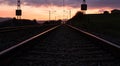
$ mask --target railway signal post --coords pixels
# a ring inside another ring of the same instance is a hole
[[[81,5],[81,11],[85,14],[86,14],[87,8],[86,0],[83,0],[83,3]]]
[[[21,5],[21,1],[19,0],[17,0],[17,6],[16,13],[17,19],[21,19],[22,14]]]

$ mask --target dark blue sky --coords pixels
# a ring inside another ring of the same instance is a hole
[[[89,7],[90,8],[96,8],[109,7],[115,9],[120,9],[120,0],[86,0]],[[63,0],[25,0],[21,0],[24,5],[34,6],[38,6],[45,5],[46,6],[51,3],[54,5],[58,6],[62,6],[62,4]],[[64,0],[65,1],[65,5],[73,7],[79,8],[81,3],[82,3],[82,0]],[[16,5],[16,0],[0,0],[0,4],[7,4],[12,5]]]

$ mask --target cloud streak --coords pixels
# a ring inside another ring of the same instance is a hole
[[[89,8],[100,8],[105,7],[116,8],[120,8],[119,6],[120,6],[119,2],[120,4],[120,0],[87,0],[87,5],[88,3]],[[60,6],[58,7],[63,6],[63,0],[25,0],[21,0],[23,5],[34,6],[47,6],[51,4],[55,6]],[[82,0],[64,0],[66,2],[64,2],[66,6],[68,6],[76,8],[80,8],[80,4],[82,3]],[[0,0],[0,4],[16,5],[16,0]]]

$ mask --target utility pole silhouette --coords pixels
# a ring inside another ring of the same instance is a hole
[[[17,0],[17,6],[16,13],[17,19],[21,19],[22,12],[21,7],[21,1],[19,0]]]
[[[62,21],[63,25],[65,23],[64,19],[65,20],[64,16],[65,18],[65,0],[63,0],[63,23]]]
[[[69,20],[71,17],[71,10],[69,10]]]
[[[51,11],[49,9],[49,23],[51,19]]]
[[[63,0],[63,19],[64,21],[64,17],[65,7],[64,9],[65,5],[65,1]]]

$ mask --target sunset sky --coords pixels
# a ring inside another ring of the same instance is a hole
[[[70,10],[71,12],[71,16],[76,15],[74,14],[78,11],[80,11],[80,6],[82,2],[82,0],[64,0],[64,3],[65,5],[63,9],[63,0],[21,0],[21,9],[23,10],[22,17],[22,18],[27,19],[31,19],[44,20],[48,20],[49,18],[49,11],[51,11],[51,19],[61,19],[66,18],[64,19],[70,18]],[[88,5],[88,9],[86,13],[89,14],[97,13],[101,13],[106,10],[109,11],[113,9],[120,9],[120,0],[86,0]],[[17,0],[0,0],[0,17],[15,17],[15,9],[17,8],[16,5]]]

